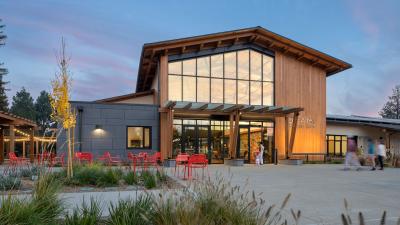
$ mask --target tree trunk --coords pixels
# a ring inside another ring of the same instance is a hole
[[[71,130],[69,127],[67,130],[67,142],[68,150],[67,167],[67,177],[69,178],[73,177],[73,170],[72,165],[73,157],[71,145]]]

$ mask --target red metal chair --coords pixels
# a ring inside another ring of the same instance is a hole
[[[45,162],[47,162],[51,163],[51,154],[48,152],[45,151],[37,155],[38,164],[40,165],[44,165]]]
[[[204,179],[204,169],[207,169],[208,176],[209,176],[208,165],[208,160],[206,155],[204,154],[192,154],[194,155],[190,156],[188,162],[186,166],[188,167],[188,178],[191,179],[192,177],[192,170],[195,169],[202,169],[202,176]]]
[[[138,161],[138,157],[132,153],[130,152],[128,152],[128,160],[131,161],[131,168],[133,168],[133,172],[135,173],[136,171],[136,166]]]
[[[156,168],[158,172],[159,170],[158,160],[160,157],[160,155],[156,153],[152,155],[147,155],[144,160],[143,162],[144,170],[148,170],[146,169],[151,166]]]
[[[63,168],[64,166],[64,162],[65,154],[64,152],[59,155],[61,156],[55,156],[57,155],[53,153],[50,159],[50,165],[51,167],[55,165],[60,164]]]
[[[106,151],[103,155],[98,158],[98,160],[102,161],[103,162],[109,166],[116,165],[120,165],[122,162],[120,158],[121,157],[115,156],[111,156],[110,152]]]
[[[188,163],[189,155],[186,153],[181,153],[179,154],[178,154],[175,160],[175,169],[174,176],[176,175],[177,167],[178,169],[178,178],[179,176],[179,166],[183,167],[184,171],[184,179],[186,176],[186,164]]]
[[[15,153],[16,152],[9,152],[8,155],[9,159],[9,163],[7,168],[4,170],[4,174],[6,174],[7,172],[14,171],[12,172],[16,171],[17,168],[21,166],[29,166],[29,159],[21,157],[17,157]]]
[[[93,157],[92,153],[86,152],[77,152],[75,153],[75,157],[79,162],[80,163],[85,162],[92,163]]]

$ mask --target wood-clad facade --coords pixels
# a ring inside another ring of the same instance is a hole
[[[172,156],[172,150],[173,134],[172,130],[174,114],[174,109],[163,108],[163,104],[168,100],[168,61],[184,55],[197,54],[204,48],[212,42],[216,42],[216,46],[211,46],[215,53],[217,49],[225,46],[227,52],[243,39],[242,45],[247,44],[258,46],[262,49],[273,53],[274,61],[274,107],[295,107],[304,109],[296,119],[291,113],[284,117],[270,116],[275,123],[274,131],[275,147],[278,151],[280,158],[288,157],[288,148],[292,147],[292,153],[326,153],[325,141],[326,127],[326,76],[351,67],[351,65],[319,52],[315,53],[315,50],[295,48],[292,44],[287,47],[280,47],[281,42],[275,42],[260,33],[254,37],[254,33],[246,34],[235,34],[230,33],[224,36],[210,37],[202,37],[196,40],[187,40],[183,43],[179,40],[168,43],[161,47],[152,49],[152,56],[159,54],[157,66],[159,72],[155,75],[158,79],[159,83],[160,127],[160,150],[164,159]],[[202,55],[213,55],[212,50]],[[230,38],[234,39],[233,43],[226,41]],[[149,62],[147,71],[152,71]],[[196,44],[200,47],[194,51]],[[293,131],[296,137],[291,137]],[[138,85],[137,90],[142,90]],[[250,40],[244,39],[250,36]],[[142,54],[146,54],[145,48]],[[316,57],[310,59],[310,55]],[[148,79],[154,79],[150,75]],[[297,126],[293,127],[296,122]]]
[[[304,108],[304,111],[300,113],[297,131],[293,149],[293,153],[325,153],[326,115],[326,72],[320,68],[311,65],[297,60],[279,52],[275,53],[275,95],[276,105],[295,106]],[[285,122],[284,118],[277,118],[275,130],[275,147],[278,149],[285,149],[285,137],[284,130]],[[285,152],[279,151],[281,157]],[[292,119],[290,117],[289,124]]]

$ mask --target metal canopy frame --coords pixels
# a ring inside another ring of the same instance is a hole
[[[236,158],[237,139],[239,134],[239,126],[240,118],[247,118],[258,119],[282,117],[285,119],[285,152],[286,158],[290,158],[293,149],[297,127],[299,113],[304,110],[302,107],[274,106],[245,105],[239,104],[227,104],[194,102],[180,101],[166,101],[161,107],[159,111],[162,113],[167,113],[169,119],[171,130],[172,128],[172,122],[174,114],[185,115],[185,114],[192,115],[224,115],[229,116],[230,123],[229,144],[229,150],[231,158]],[[293,113],[293,121],[291,129],[289,129],[289,116]],[[172,157],[172,146],[169,146],[168,155]],[[172,134],[170,138],[172,144]]]

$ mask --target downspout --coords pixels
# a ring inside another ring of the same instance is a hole
[[[83,107],[81,106],[79,106],[77,107],[78,111],[78,116],[79,122],[78,129],[79,133],[78,136],[79,148],[79,152],[82,152],[82,135],[83,121],[82,123],[83,119],[82,117],[83,111]]]

